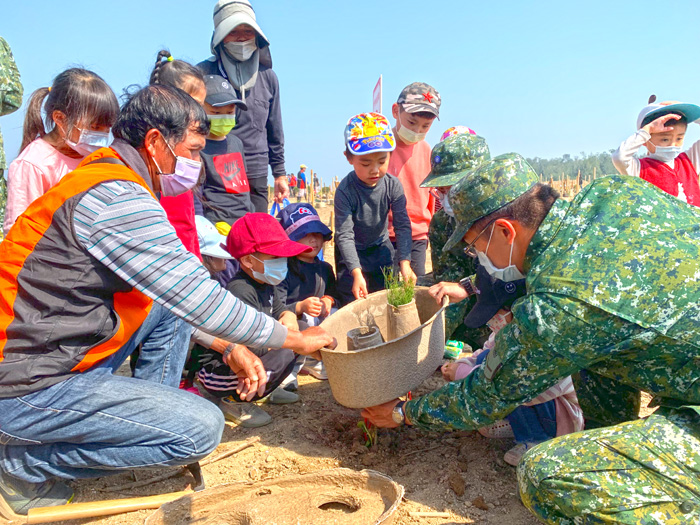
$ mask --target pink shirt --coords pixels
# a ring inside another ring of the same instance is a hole
[[[428,143],[424,140],[414,144],[407,144],[397,138],[396,143],[396,149],[391,153],[388,168],[388,173],[395,175],[402,183],[407,202],[405,206],[411,222],[413,240],[422,240],[427,239],[429,226],[434,210],[434,198],[429,188],[420,188],[420,185],[431,171],[431,149]],[[389,232],[391,239],[395,239],[393,228],[390,221]]]
[[[28,207],[35,200],[55,185],[68,173],[75,170],[83,158],[75,159],[62,154],[42,138],[38,138],[29,144],[10,165],[8,175],[7,200],[3,230],[6,235],[17,219]]]

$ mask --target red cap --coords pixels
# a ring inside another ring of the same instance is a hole
[[[276,219],[267,213],[248,213],[233,224],[226,240],[226,247],[228,252],[237,259],[255,252],[281,257],[294,257],[306,251],[311,251],[312,248],[290,240],[282,227]]]

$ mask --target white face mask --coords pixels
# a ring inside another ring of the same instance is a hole
[[[281,283],[287,276],[287,257],[281,257],[276,259],[260,260],[257,257],[250,255],[264,265],[264,273],[259,273],[253,269],[252,272],[254,277],[260,281],[275,286]]]
[[[512,253],[514,246],[514,238],[511,246],[509,264],[506,268],[497,268],[492,262],[487,255],[488,250],[495,227],[495,224],[492,228],[486,250],[486,252],[477,251],[477,255],[480,263],[489,275],[505,282],[509,282],[525,278],[526,276],[520,272],[518,268],[512,263]]]
[[[247,61],[258,48],[256,38],[255,38],[242,42],[230,42],[224,43],[224,48],[230,56],[239,61]]]
[[[454,212],[449,202],[448,193],[441,194],[440,201],[443,209],[447,215],[453,218],[454,218]]]
[[[669,162],[675,159],[682,152],[681,147],[677,146],[669,146],[667,147],[655,146],[655,153],[651,154],[650,153],[650,157],[663,162]]]
[[[406,127],[400,120],[402,114],[399,114],[398,125],[398,134],[402,141],[408,144],[414,144],[421,141],[425,139],[427,133],[418,133]]]
[[[77,128],[75,128],[80,130],[80,135],[77,143],[70,140],[66,134],[65,142],[69,147],[81,155],[86,156],[103,147],[108,147],[111,143],[113,139],[111,132],[102,132]]]

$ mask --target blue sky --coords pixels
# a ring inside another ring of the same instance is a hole
[[[526,156],[553,157],[566,153],[597,152],[614,148],[634,130],[636,116],[652,92],[660,98],[700,103],[699,35],[692,28],[700,12],[698,0],[656,2],[646,1],[529,2],[505,0],[497,2],[412,0],[371,2],[253,0],[259,23],[270,40],[274,66],[280,80],[286,143],[287,171],[296,170],[301,162],[310,166],[327,181],[350,170],[343,156],[343,126],[351,115],[372,109],[372,90],[379,75],[384,74],[384,113],[404,86],[416,80],[433,84],[442,94],[441,120],[434,124],[427,140],[434,146],[444,128],[465,124],[486,138],[494,155],[514,150]],[[129,84],[146,84],[157,50],[168,47],[176,58],[197,62],[209,56],[214,0],[124,0],[113,2],[39,0],[32,2],[7,1],[1,10],[0,33],[10,44],[22,74],[26,100],[34,89],[49,85],[53,77],[68,66],[81,65],[102,75],[118,94]],[[24,110],[0,119],[9,160],[17,156]],[[697,124],[690,128],[686,145],[700,137]]]

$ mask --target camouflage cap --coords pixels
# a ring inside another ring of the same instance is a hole
[[[460,181],[450,190],[449,199],[457,223],[454,231],[443,248],[446,252],[455,246],[464,236],[475,221],[498,210],[528,191],[534,184],[539,182],[539,178],[533,169],[522,156],[516,153],[508,153],[496,157],[480,166],[471,172]]]
[[[397,102],[407,113],[426,112],[430,113],[439,118],[439,110],[441,102],[441,97],[437,90],[428,84],[420,82],[414,82],[403,89],[398,98]]]
[[[464,134],[458,134],[447,138],[432,149],[431,156],[431,170],[425,180],[421,183],[420,187],[441,187],[452,186],[462,179],[467,173],[490,159],[490,154],[488,146],[484,138],[478,135]]]

